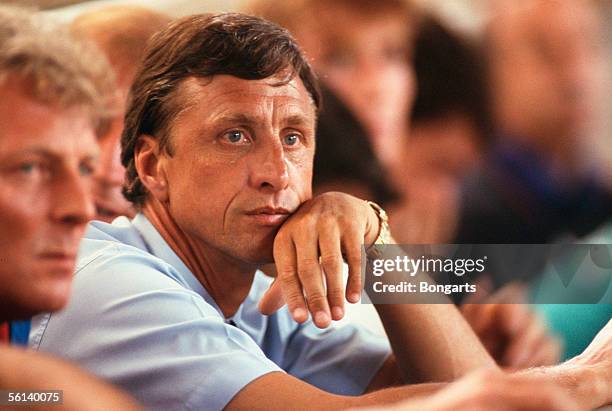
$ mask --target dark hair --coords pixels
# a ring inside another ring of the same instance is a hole
[[[230,75],[247,80],[257,80],[280,74],[286,75],[285,83],[298,75],[312,98],[314,105],[318,109],[320,101],[317,79],[294,40],[286,30],[261,18],[235,13],[217,15],[205,14],[186,17],[176,21],[152,38],[135,78],[130,93],[121,144],[122,148],[121,159],[126,171],[126,181],[123,191],[125,197],[136,205],[142,205],[148,193],[138,176],[134,160],[135,147],[141,135],[146,134],[159,139],[160,148],[172,155],[169,139],[169,133],[172,121],[181,110],[177,97],[180,84],[185,80],[192,77],[204,78],[220,74]]]
[[[337,97],[322,82],[321,87],[324,105],[318,117],[317,126],[317,143],[314,161],[313,176],[313,184],[315,188],[323,184],[337,182],[356,182],[363,185],[372,195],[374,201],[383,205],[391,203],[399,198],[398,193],[394,191],[388,182],[382,165],[377,158],[364,128],[341,100]]]
[[[414,65],[417,82],[417,93],[411,115],[412,123],[434,120],[455,113],[465,114],[473,120],[479,132],[480,143],[487,143],[492,133],[492,123],[489,105],[489,92],[484,59],[479,48],[445,26],[438,20],[431,16],[423,17],[416,38],[414,52]]]

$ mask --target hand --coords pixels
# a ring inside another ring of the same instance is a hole
[[[510,284],[492,295],[487,297],[484,304],[463,304],[460,309],[462,313],[491,355],[496,360],[500,366],[518,369],[546,365],[552,365],[558,363],[561,353],[561,342],[550,333],[545,323],[538,314],[527,305],[520,302],[526,300],[526,292],[524,288],[516,284]]]
[[[295,321],[302,323],[308,319],[308,311],[312,314],[314,324],[321,328],[329,326],[332,320],[340,320],[344,315],[344,298],[353,303],[358,302],[361,291],[361,245],[374,243],[379,231],[379,219],[373,209],[364,201],[347,194],[332,192],[328,192],[316,197],[302,205],[281,227],[274,240],[274,258],[277,270],[277,278],[260,302],[259,308],[262,313],[268,315],[273,313],[286,303]],[[348,281],[345,293],[342,275],[343,254],[346,259],[349,269]]]
[[[612,319],[597,335],[583,353],[574,358],[559,365],[551,367],[538,367],[520,371],[516,375],[550,380],[565,388],[566,392],[579,401],[582,406],[588,409],[595,409],[602,406],[612,404]]]
[[[406,401],[389,407],[368,408],[361,411],[486,411],[491,410],[514,411],[576,411],[588,409],[581,406],[564,391],[562,387],[551,380],[539,375],[516,375],[508,374],[495,370],[482,370],[473,373],[453,383],[430,397]]]
[[[593,394],[589,396],[594,400],[592,406],[595,407],[612,404],[612,320],[610,320],[595,337],[583,353],[563,364],[567,367],[571,367],[589,371],[586,378],[593,383],[594,390]]]

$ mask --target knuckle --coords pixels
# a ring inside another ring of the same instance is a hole
[[[292,309],[296,307],[302,306],[304,302],[303,298],[300,294],[296,293],[292,294],[291,294],[286,297],[286,302],[289,308]]]
[[[310,305],[315,306],[320,306],[325,305],[327,301],[326,296],[322,293],[318,291],[317,291],[308,295],[307,299]]]
[[[279,272],[279,280],[284,290],[289,290],[287,291],[297,293],[297,291],[300,287],[300,283],[298,278],[291,273],[292,274],[283,274]]]
[[[300,260],[299,261],[298,266],[298,270],[300,274],[302,274],[309,275],[314,273],[319,266],[319,262],[318,259],[308,258],[304,258]]]
[[[321,263],[326,273],[335,273],[340,270],[341,264],[342,259],[340,255],[331,254],[321,256]]]
[[[334,300],[338,300],[343,299],[343,297],[344,291],[342,287],[337,287],[333,286],[335,287],[329,287],[327,291],[327,293],[330,299]]]
[[[286,283],[292,280],[297,280],[295,277],[295,271],[292,267],[288,266],[280,266],[282,267],[277,267],[277,275],[279,279],[280,280]]]

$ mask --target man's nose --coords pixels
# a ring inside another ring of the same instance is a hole
[[[92,199],[90,182],[80,174],[79,170],[66,170],[62,175],[57,177],[56,181],[51,185],[52,195],[52,218],[57,222],[74,226],[84,225],[94,217],[95,210]]]
[[[287,188],[289,181],[287,162],[282,144],[278,141],[258,148],[259,154],[253,157],[250,166],[250,177],[251,185],[257,189],[269,189],[273,191],[279,191]]]

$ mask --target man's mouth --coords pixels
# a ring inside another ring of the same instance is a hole
[[[42,262],[51,268],[50,272],[60,273],[63,275],[72,275],[75,265],[77,257],[77,252],[57,250],[51,250],[40,253],[38,256]]]
[[[281,225],[291,214],[290,210],[280,207],[271,207],[267,206],[254,209],[246,212],[247,216],[255,221],[258,225],[273,227]]]

